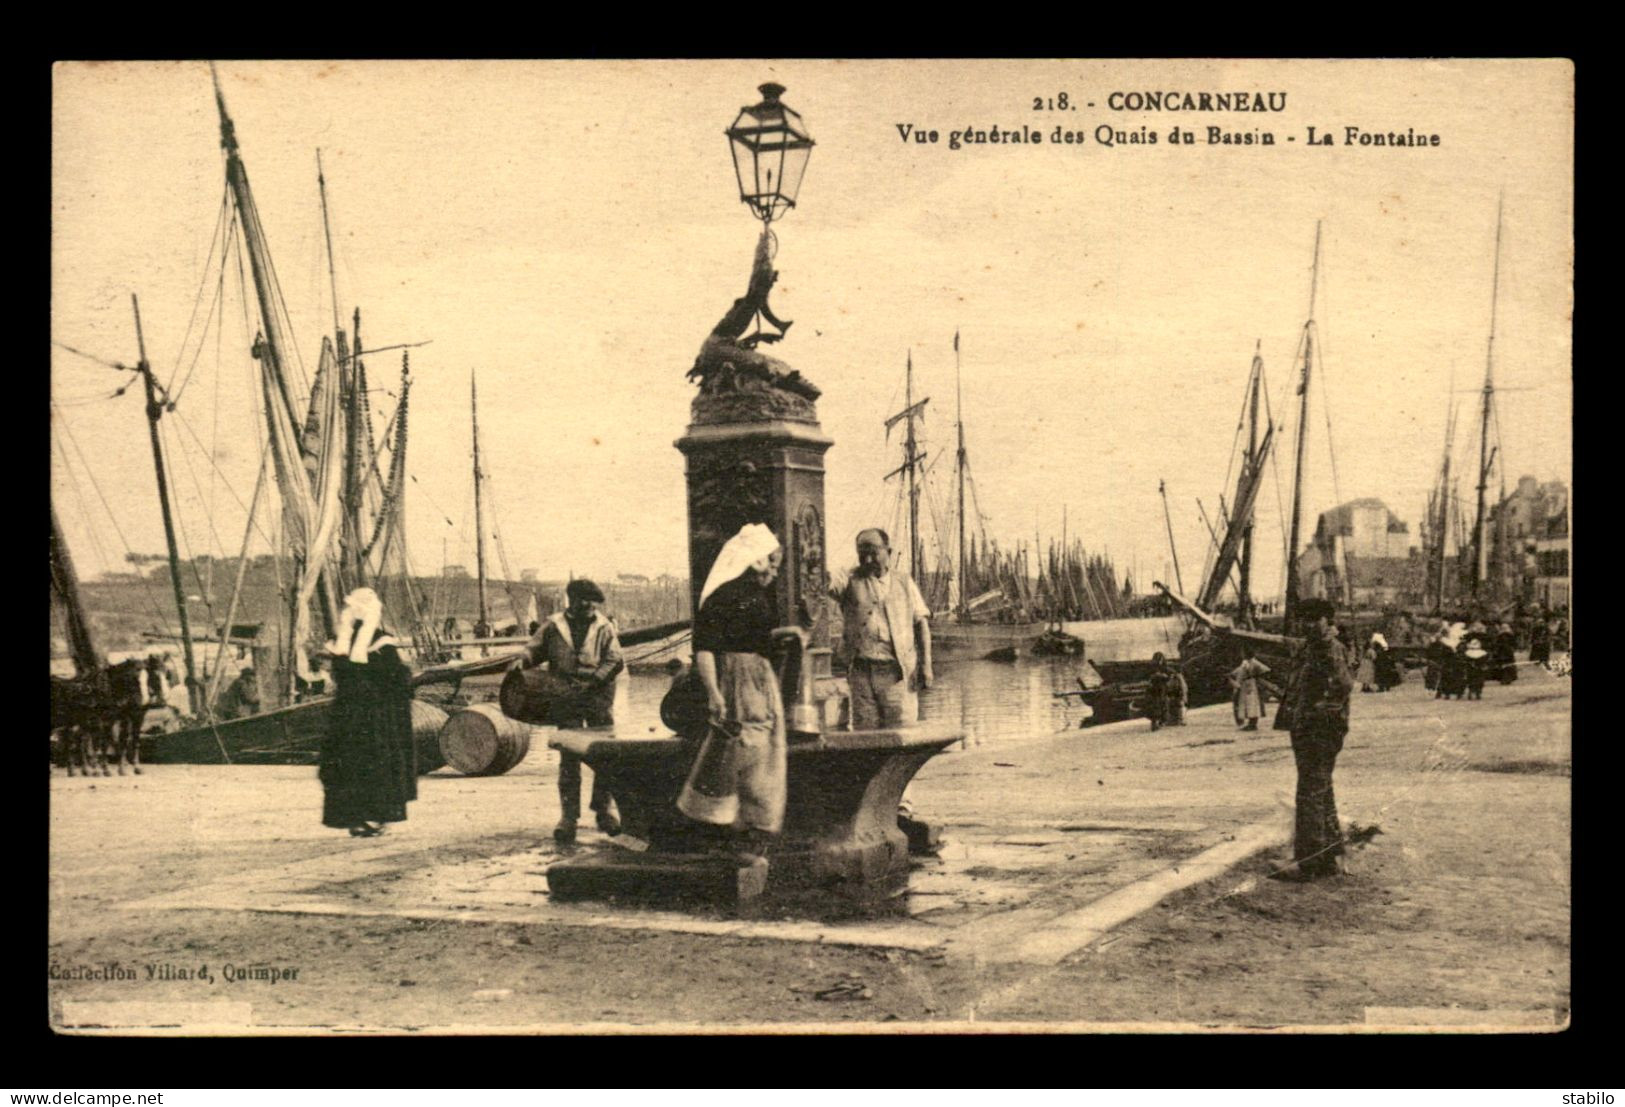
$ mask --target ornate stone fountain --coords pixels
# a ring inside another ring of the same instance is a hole
[[[723,544],[746,523],[766,523],[778,537],[786,556],[773,590],[780,625],[809,627],[809,649],[781,666],[790,730],[787,824],[765,861],[743,866],[717,848],[717,831],[680,815],[674,801],[697,751],[691,738],[618,739],[601,731],[560,731],[550,744],[579,753],[606,782],[620,809],[625,834],[648,848],[609,847],[560,861],[548,869],[549,890],[557,898],[687,899],[740,907],[879,910],[892,903],[907,886],[910,840],[898,826],[897,806],[905,786],[927,760],[963,736],[953,727],[921,726],[881,731],[834,730],[843,685],[831,673],[824,497],[824,455],[833,443],[817,423],[817,386],[758,347],[779,341],[792,324],[775,317],[767,301],[774,282],[772,221],[791,207],[811,143],[798,115],[778,100],[783,88],[764,84],[762,103],[743,109],[731,131],[742,197],[763,221],[748,288],[710,332],[688,376],[699,383],[686,433],[675,443],[686,459],[691,600],[697,610],[700,587]]]

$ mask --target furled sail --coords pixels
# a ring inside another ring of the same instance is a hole
[[[1266,431],[1258,450],[1256,460],[1244,467],[1238,481],[1235,506],[1218,557],[1199,594],[1197,605],[1203,609],[1211,611],[1227,581],[1241,549],[1247,526],[1252,518],[1257,496],[1263,482],[1264,465],[1273,441],[1273,426]]]
[[[309,609],[334,543],[341,517],[340,492],[343,480],[344,450],[338,388],[321,386],[334,376],[334,354],[331,342],[324,337],[306,430],[317,432],[306,442],[313,448],[307,459],[310,467],[298,469],[304,482],[292,491],[298,499],[306,536],[297,595],[294,643],[303,644],[310,639]],[[313,679],[305,649],[295,648],[295,660],[302,678]]]

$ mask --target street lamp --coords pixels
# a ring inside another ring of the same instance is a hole
[[[780,101],[785,86],[770,82],[758,87],[764,99],[756,105],[744,107],[727,131],[741,199],[765,225],[782,217],[786,210],[793,207],[814,141],[810,136],[801,115]]]

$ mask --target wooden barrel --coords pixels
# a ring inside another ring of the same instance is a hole
[[[431,772],[445,765],[446,760],[440,749],[439,733],[450,717],[446,711],[432,704],[413,699],[411,703],[412,731],[419,775]]]
[[[452,715],[439,732],[439,747],[447,763],[467,776],[501,775],[521,762],[529,752],[530,727],[505,716],[497,704],[483,703],[470,706]]]
[[[709,728],[709,703],[707,691],[697,671],[692,666],[679,671],[662,700],[660,714],[663,723],[677,734],[696,739],[704,736]]]
[[[547,725],[551,720],[551,713],[556,706],[563,706],[581,695],[581,688],[541,667],[509,671],[505,676],[500,687],[498,702],[503,713],[511,719],[534,725]]]

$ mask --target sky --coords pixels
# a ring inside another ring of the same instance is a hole
[[[1571,478],[1573,68],[1566,62],[793,61],[433,62],[222,62],[220,77],[307,373],[334,318],[315,167],[322,150],[341,315],[359,305],[368,348],[414,342],[408,531],[416,570],[473,562],[469,377],[479,374],[481,452],[501,541],[491,569],[542,576],[687,573],[681,437],[695,386],[683,378],[708,331],[744,288],[758,227],[739,200],[723,131],[764,80],[779,81],[817,140],[796,208],[777,224],[775,312],[796,324],[773,352],[821,386],[831,562],[844,564],[859,528],[893,523],[899,442],[881,423],[902,405],[904,362],[912,354],[937,499],[951,501],[956,329],[966,442],[986,532],[1004,543],[1068,533],[1109,554],[1142,585],[1171,569],[1159,482],[1164,481],[1186,590],[1193,591],[1220,495],[1233,498],[1232,448],[1254,345],[1261,352],[1281,433],[1280,478],[1260,495],[1258,581],[1279,588],[1299,342],[1311,313],[1319,336],[1306,456],[1304,541],[1318,512],[1360,496],[1382,498],[1413,533],[1444,451],[1447,410],[1458,404],[1457,459],[1472,452],[1490,334],[1498,202],[1503,203],[1494,365],[1504,477]],[[138,293],[149,359],[178,402],[164,423],[185,553],[237,553],[264,441],[248,347],[254,325],[232,277],[215,312],[209,256],[226,180],[207,63],[60,63],[53,78],[52,495],[82,576],[121,568],[125,552],[161,553],[164,542],[139,386],[112,398],[138,354],[129,296]],[[1286,92],[1282,113],[1111,111],[1111,93],[1140,90]],[[1079,144],[949,144],[952,131],[1062,128],[1088,136]],[[1440,135],[1437,148],[1343,145],[1348,127]],[[378,412],[393,408],[399,351],[367,360]],[[1208,145],[1210,127],[1274,134],[1276,145]],[[1159,141],[1100,145],[1098,126]],[[898,125],[939,134],[936,144],[903,140]],[[1173,127],[1192,131],[1195,144],[1168,144]],[[1309,126],[1338,144],[1308,147]],[[1322,243],[1310,306],[1317,222]]]

